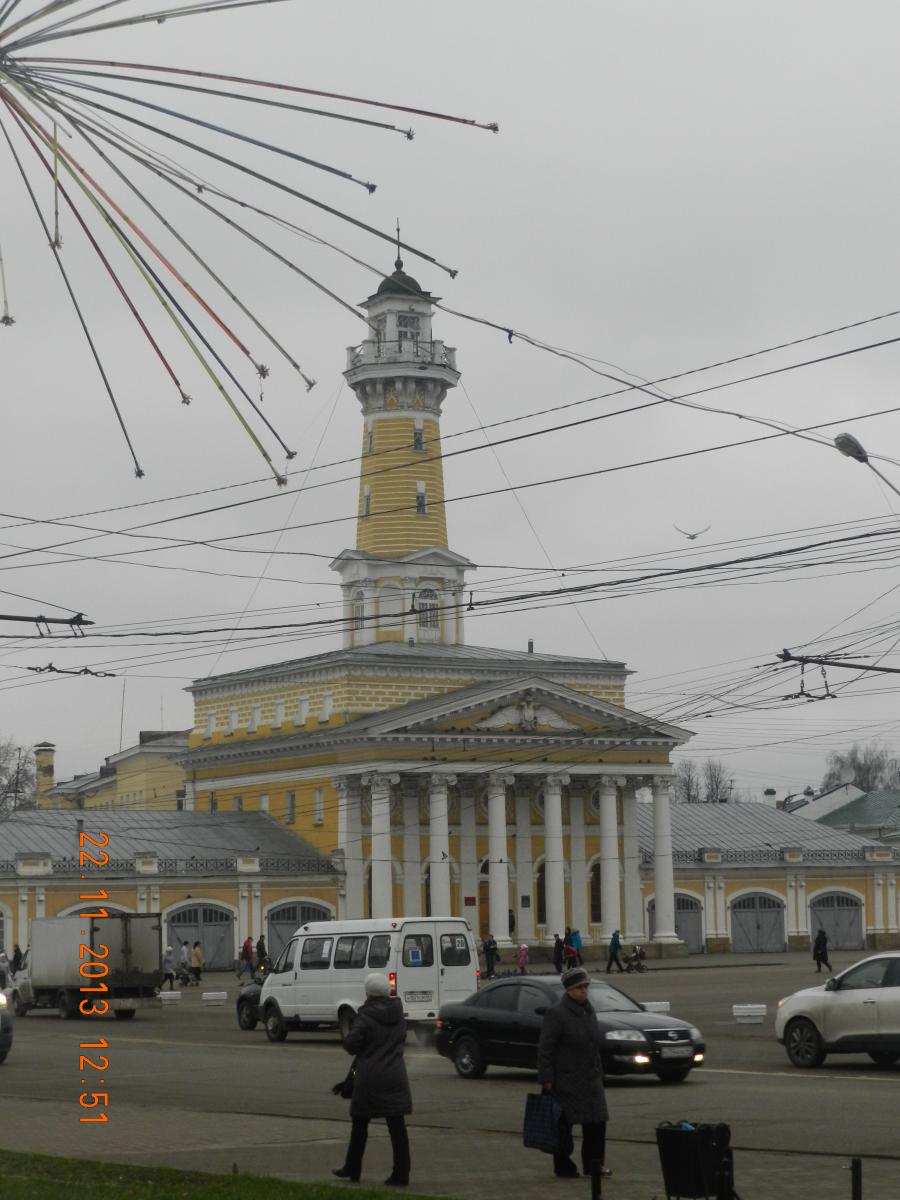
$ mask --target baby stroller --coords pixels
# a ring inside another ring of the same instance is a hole
[[[641,973],[647,971],[647,967],[645,963],[646,954],[640,945],[635,945],[624,961],[625,965],[625,971],[628,973]]]
[[[176,970],[176,982],[181,985],[187,987],[194,985],[199,985],[190,967],[184,963],[179,963]]]

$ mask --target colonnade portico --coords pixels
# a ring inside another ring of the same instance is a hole
[[[339,798],[339,856],[343,859],[342,915],[383,917],[423,914],[423,882],[428,875],[431,913],[467,916],[477,935],[478,884],[487,878],[487,924],[500,944],[510,945],[509,912],[515,913],[515,940],[549,942],[568,925],[580,928],[586,941],[607,941],[618,928],[627,942],[645,939],[636,793],[648,788],[653,796],[655,942],[676,944],[669,775],[601,772],[568,767],[567,773],[526,771],[440,771],[432,764],[396,769],[341,776],[334,781]],[[587,900],[590,862],[599,862],[601,923],[591,933]],[[538,921],[536,874],[543,865],[544,920]],[[402,881],[402,901],[395,902],[394,881]],[[365,903],[367,870],[370,874],[370,904]],[[535,849],[535,840],[543,841],[543,854]]]

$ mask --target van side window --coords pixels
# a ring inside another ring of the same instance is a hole
[[[275,974],[284,972],[292,968],[294,963],[297,945],[297,940],[295,939],[288,943],[282,951],[270,973]]]
[[[368,936],[340,936],[336,943],[333,965],[335,969],[363,968],[366,964],[366,954],[368,947]]]
[[[404,938],[402,957],[402,963],[404,967],[428,967],[434,964],[433,940],[431,936],[426,934],[411,934]]]
[[[391,941],[390,935],[374,935],[371,940],[368,958],[368,967],[373,968],[383,968],[389,964]]]
[[[330,964],[331,950],[333,938],[329,937],[307,937],[304,942],[301,953],[300,970],[327,970]]]
[[[459,934],[445,934],[441,934],[440,941],[441,964],[445,966],[461,966],[468,965],[471,961],[470,952],[465,935]]]

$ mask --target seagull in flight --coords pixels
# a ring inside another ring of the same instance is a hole
[[[695,532],[689,532],[682,529],[676,525],[672,525],[675,529],[689,540],[696,540],[701,535],[711,529],[711,524]]]

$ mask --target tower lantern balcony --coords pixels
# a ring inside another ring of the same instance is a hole
[[[350,386],[365,379],[382,376],[387,377],[396,375],[398,370],[415,375],[418,371],[432,379],[439,379],[448,387],[454,386],[460,375],[456,368],[456,351],[441,340],[405,339],[398,340],[370,339],[348,348],[345,377]]]

